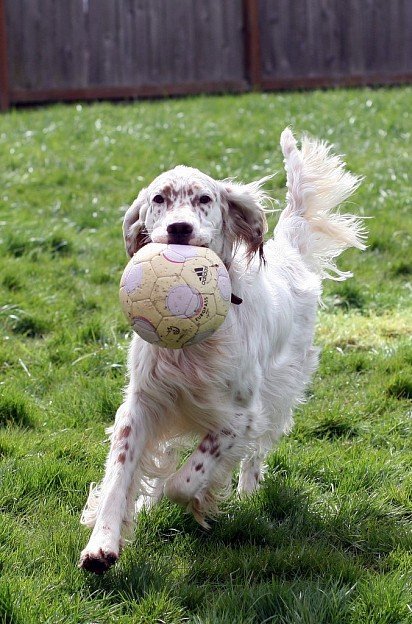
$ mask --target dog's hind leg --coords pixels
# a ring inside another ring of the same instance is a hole
[[[193,514],[198,522],[207,528],[205,517],[217,515],[217,501],[229,493],[231,482],[230,478],[233,469],[245,454],[248,443],[247,435],[249,424],[255,418],[249,410],[236,412],[236,426],[224,428],[217,432],[209,432],[180,469],[165,482],[165,495],[172,500],[187,507]]]

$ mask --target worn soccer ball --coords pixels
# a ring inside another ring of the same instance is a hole
[[[123,311],[136,333],[148,342],[162,347],[176,349],[199,343],[212,335],[222,324],[228,312],[231,299],[231,287],[229,275],[220,258],[211,249],[186,245],[151,243],[141,248],[131,259],[125,269],[120,282],[120,300]]]

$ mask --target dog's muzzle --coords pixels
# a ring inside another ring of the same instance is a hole
[[[177,222],[171,224],[167,226],[168,244],[175,244],[188,245],[191,237],[193,233],[193,226],[186,222]]]

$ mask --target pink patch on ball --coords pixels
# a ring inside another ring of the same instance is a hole
[[[197,251],[195,247],[188,245],[184,245],[170,244],[162,253],[165,259],[171,262],[176,263],[183,263],[186,259],[191,258],[197,256]]]
[[[186,285],[180,285],[173,288],[168,294],[166,304],[172,315],[183,318],[190,318],[199,314],[203,306],[203,297],[198,291]]]
[[[217,285],[220,293],[223,299],[227,301],[230,300],[231,294],[231,284],[229,276],[225,269],[219,268],[218,273]]]
[[[141,287],[143,275],[143,269],[141,265],[136,265],[132,264],[129,269],[123,280],[123,285],[127,293],[129,294],[133,292],[137,289]]]
[[[150,343],[155,343],[159,341],[159,337],[157,333],[155,328],[151,322],[143,317],[136,317],[132,319],[132,326],[135,331],[146,341]]]

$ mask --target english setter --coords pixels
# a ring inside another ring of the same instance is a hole
[[[224,323],[214,335],[200,344],[176,350],[159,348],[133,335],[128,362],[130,379],[123,403],[117,411],[104,476],[100,485],[93,484],[80,522],[93,528],[89,542],[81,554],[80,567],[102,574],[117,560],[126,532],[132,529],[136,498],[140,506],[153,504],[164,495],[187,508],[201,524],[216,514],[218,500],[230,491],[232,470],[240,463],[237,491],[241,496],[255,491],[263,477],[265,456],[291,427],[293,409],[303,398],[305,388],[317,365],[318,349],[312,345],[322,278],[344,279],[350,275],[337,269],[335,258],[348,247],[364,248],[361,218],[332,211],[357,188],[360,180],[344,170],[344,164],[325,143],[303,138],[300,151],[289,128],[282,133],[281,142],[287,175],[287,205],[281,214],[273,236],[264,244],[268,198],[261,188],[267,178],[247,184],[215,180],[196,169],[180,166],[162,174],[140,193],[126,213],[124,220],[124,235],[127,252],[131,256],[147,242],[187,244],[210,247],[222,258],[230,274],[234,302]],[[178,470],[179,449],[193,447],[194,439],[198,445]]]

